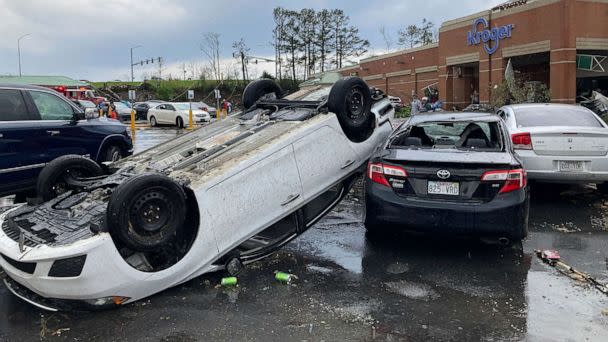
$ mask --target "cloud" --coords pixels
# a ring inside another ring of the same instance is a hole
[[[17,38],[26,33],[32,34],[21,42],[23,71],[27,74],[60,74],[79,79],[104,80],[115,79],[130,75],[130,47],[140,45],[134,52],[134,61],[160,56],[164,58],[171,73],[179,73],[175,66],[182,61],[199,60],[203,58],[199,45],[204,33],[213,31],[221,34],[221,55],[228,65],[233,64],[231,42],[244,38],[255,56],[272,56],[272,9],[277,6],[294,9],[308,8],[342,8],[351,18],[351,23],[360,28],[360,34],[371,42],[371,52],[384,51],[384,43],[378,31],[379,26],[384,25],[396,44],[398,28],[421,21],[424,16],[438,25],[443,21],[486,9],[503,0],[422,1],[378,0],[372,2],[360,0],[312,0],[305,3],[283,0],[257,1],[233,0],[229,3],[215,0],[56,0],[0,0],[0,61],[0,74],[17,73]],[[252,73],[260,74],[264,70],[274,73],[273,62],[264,65],[250,66]],[[147,68],[135,67],[136,75],[153,72],[154,65]]]

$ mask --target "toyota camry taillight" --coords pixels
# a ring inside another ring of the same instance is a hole
[[[483,174],[480,181],[491,182],[505,182],[498,193],[506,193],[521,189],[526,186],[526,175],[524,169],[515,169],[511,170],[504,170],[488,171]]]
[[[407,177],[407,172],[403,168],[396,166],[390,165],[386,165],[382,163],[368,163],[368,175],[369,179],[376,183],[389,187],[391,186],[385,176],[400,177]]]

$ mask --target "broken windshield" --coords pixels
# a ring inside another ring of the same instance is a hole
[[[413,126],[409,127],[404,131],[394,137],[390,145],[395,148],[434,149],[459,149],[477,151],[503,151],[503,145],[502,136],[497,122],[472,121],[464,122],[426,122]]]

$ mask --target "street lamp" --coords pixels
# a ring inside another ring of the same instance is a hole
[[[19,74],[20,78],[22,76],[21,65],[21,58],[20,47],[20,43],[21,39],[25,38],[26,37],[31,35],[29,33],[23,35],[17,39],[18,51],[18,58],[19,70]]]
[[[133,49],[135,49],[143,46],[139,45],[136,45],[138,46],[131,47],[130,50],[131,68],[131,82],[134,82],[133,62]]]

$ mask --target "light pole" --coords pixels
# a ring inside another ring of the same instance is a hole
[[[22,76],[21,65],[21,58],[20,47],[20,43],[21,39],[22,39],[30,35],[29,33],[23,35],[17,39],[18,51],[18,60],[19,70],[19,74],[20,78]]]
[[[131,82],[134,82],[133,62],[133,49],[135,49],[143,46],[139,45],[136,45],[138,46],[131,47],[130,50],[131,69]]]

